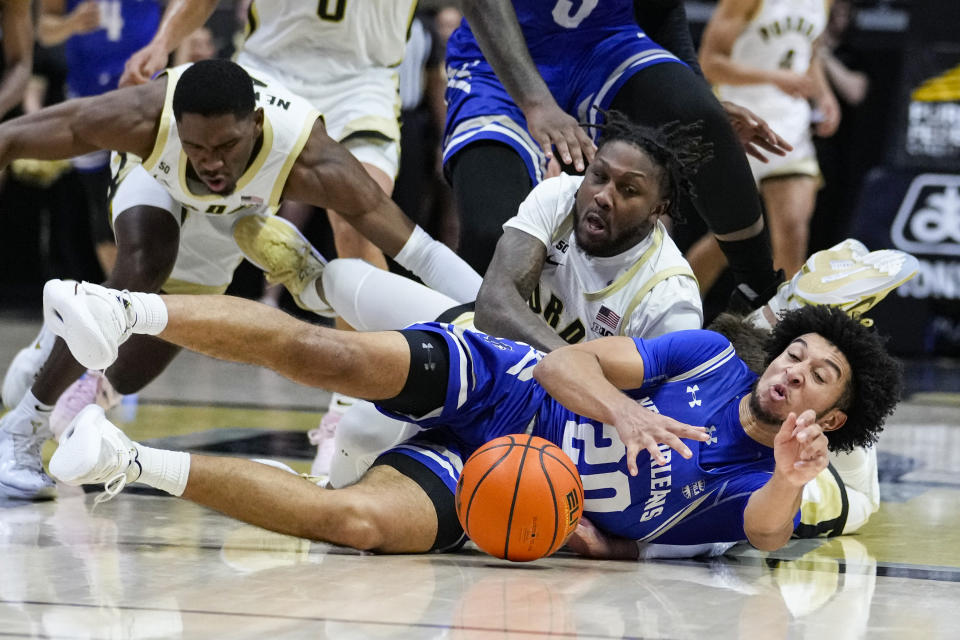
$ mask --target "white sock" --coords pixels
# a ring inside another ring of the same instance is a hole
[[[410,279],[377,268],[364,261],[356,259],[336,259],[328,263],[322,275],[323,290],[330,304],[344,320],[357,330],[368,331],[398,330],[416,322],[433,321],[447,310],[458,305],[457,301]]]
[[[321,279],[322,273],[307,284],[299,296],[301,302],[311,310],[322,312],[328,312],[331,307],[337,312],[337,308],[323,300],[317,290],[317,285],[319,281],[322,285]]]
[[[133,333],[141,334],[156,335],[163,331],[168,321],[167,309],[163,300],[160,295],[152,293],[130,292],[129,295],[136,319],[132,328]]]
[[[178,497],[182,495],[185,489],[189,475],[190,463],[190,453],[152,448],[136,443],[135,445],[138,451],[138,461],[142,469],[140,477],[136,481],[164,491]]]
[[[404,246],[395,257],[396,262],[416,275],[429,287],[454,299],[459,303],[471,302],[476,299],[482,279],[470,266],[445,245],[429,236],[423,229],[417,226]]]
[[[41,402],[33,395],[32,390],[28,390],[23,397],[18,405],[12,410],[28,417],[29,419],[11,423],[20,427],[20,433],[25,434],[37,433],[46,437],[50,437],[49,424],[50,415],[54,407]],[[37,422],[41,423],[38,427],[33,424]]]
[[[771,331],[773,327],[764,314],[765,305],[747,315],[747,321],[753,326],[760,329]]]

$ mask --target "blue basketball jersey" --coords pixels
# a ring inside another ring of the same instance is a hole
[[[532,370],[543,354],[528,345],[436,323],[424,323],[410,328],[440,332],[450,348],[450,368],[446,403],[433,414],[412,419],[427,431],[393,450],[414,457],[440,477],[453,492],[464,460],[477,448],[491,439],[510,433],[532,433],[560,445],[576,464],[584,484],[584,515],[608,533],[629,538],[671,544],[690,544],[744,540],[743,511],[751,493],[766,484],[774,468],[773,450],[746,436],[739,419],[739,401],[748,393],[756,377],[736,355],[727,338],[705,330],[679,332],[649,340],[633,339],[646,368],[643,386],[627,393],[647,408],[691,425],[707,427],[712,437],[708,442],[688,442],[694,456],[687,461],[664,445],[665,465],[656,465],[646,452],[638,456],[639,475],[631,478],[626,467],[626,450],[614,427],[574,414],[549,396],[532,377]],[[406,421],[412,417],[387,413]]]
[[[98,0],[101,28],[86,34],[73,35],[65,44],[68,71],[67,84],[71,98],[97,95],[116,88],[128,57],[151,41],[158,27],[162,11],[160,4],[155,0]],[[67,0],[66,12],[73,11],[83,0]]]
[[[526,0],[513,0],[513,6],[528,47],[537,64],[554,62],[560,65],[570,58],[570,52],[556,40],[568,36],[582,37],[588,32],[597,32],[597,37],[602,37],[602,32],[629,26],[636,27],[632,0]],[[482,57],[479,47],[467,21],[463,20],[459,29],[453,33],[448,43],[448,52],[465,57]],[[568,45],[573,39],[563,42]]]
[[[598,124],[601,119],[598,110],[607,110],[622,86],[635,74],[652,65],[668,62],[684,64],[650,39],[635,22],[632,0],[514,0],[513,4],[528,48],[540,74],[560,108],[585,123]],[[492,140],[513,148],[524,162],[533,185],[544,179],[545,157],[539,145],[529,134],[525,117],[504,88],[483,55],[467,22],[463,21],[447,42],[447,117],[443,147],[443,160],[446,164],[466,145],[483,140]],[[596,136],[597,130],[592,127],[587,132]]]

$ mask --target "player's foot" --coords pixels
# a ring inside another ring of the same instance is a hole
[[[776,314],[810,304],[823,304],[839,307],[852,316],[858,317],[876,305],[890,292],[914,276],[920,267],[917,259],[911,255],[897,250],[880,250],[867,253],[859,252],[854,244],[843,248],[843,243],[812,256],[801,270],[788,282],[783,285],[769,302],[770,309]]]
[[[31,387],[38,373],[50,354],[55,343],[55,335],[43,326],[39,334],[30,345],[20,350],[13,359],[4,377],[0,394],[3,406],[13,410]]]
[[[96,503],[113,498],[129,483],[138,479],[142,471],[138,458],[138,451],[135,444],[106,418],[102,407],[90,404],[78,414],[61,437],[59,446],[50,461],[50,472],[55,478],[69,485],[76,485],[105,483],[105,494],[98,496]]]
[[[15,408],[0,419],[0,497],[28,500],[48,499],[54,497],[54,482],[44,471],[41,456],[41,446],[49,437],[49,430],[45,419],[36,419],[19,408]]]
[[[324,268],[326,261],[320,254],[292,223],[277,216],[247,216],[237,221],[233,228],[234,239],[247,259],[264,271],[267,281],[271,284],[283,284],[301,308],[326,316],[336,315],[332,308],[320,297],[321,305],[308,305],[301,296],[308,287],[314,287]],[[320,298],[318,294],[310,299]]]
[[[355,404],[356,399],[339,393],[333,393],[331,399],[328,411],[321,420],[318,427],[308,432],[310,444],[317,447],[317,452],[311,467],[311,476],[328,476],[335,451],[335,440],[336,430],[340,420],[347,410]]]
[[[51,414],[50,421],[50,427],[55,437],[59,438],[66,430],[74,418],[82,409],[91,404],[97,404],[107,411],[120,403],[122,395],[116,392],[105,375],[98,371],[88,370],[63,393],[58,400]]]
[[[73,355],[85,368],[103,370],[116,359],[119,347],[129,336],[136,321],[136,314],[132,306],[129,292],[110,289],[92,283],[60,280],[50,280],[45,285],[43,295],[45,322],[50,329],[65,340]]]

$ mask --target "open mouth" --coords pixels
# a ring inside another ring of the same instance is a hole
[[[778,402],[784,402],[787,398],[787,390],[785,386],[780,384],[774,384],[770,389],[770,395],[771,399]]]
[[[218,192],[225,190],[227,186],[227,182],[226,178],[219,176],[206,176],[203,178],[204,182],[211,191]]]
[[[606,224],[603,218],[594,212],[589,212],[584,215],[583,222],[586,231],[593,233],[598,233],[604,231],[606,228]]]

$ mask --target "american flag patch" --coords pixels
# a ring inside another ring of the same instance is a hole
[[[614,331],[616,331],[621,318],[617,313],[607,307],[602,305],[596,317],[597,321]]]
[[[247,204],[260,205],[264,202],[262,198],[255,196],[246,195],[242,195],[240,199],[242,203]]]

